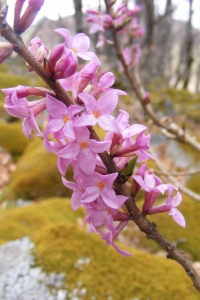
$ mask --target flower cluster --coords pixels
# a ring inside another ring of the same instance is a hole
[[[73,211],[82,205],[86,211],[86,220],[89,225],[89,231],[99,234],[106,243],[113,246],[119,253],[128,256],[129,254],[117,246],[114,241],[118,234],[126,225],[129,219],[129,215],[121,209],[128,197],[116,194],[115,189],[115,184],[118,177],[133,161],[140,163],[153,158],[148,152],[150,139],[150,135],[145,135],[146,126],[138,124],[129,125],[129,114],[121,109],[116,119],[112,114],[117,105],[119,95],[125,95],[123,91],[111,88],[114,82],[114,75],[110,72],[104,74],[98,79],[97,74],[100,62],[95,53],[88,52],[90,39],[84,34],[78,34],[72,37],[67,29],[60,28],[54,31],[63,37],[65,42],[57,46],[50,52],[37,37],[32,40],[30,46],[31,52],[39,62],[43,64],[47,74],[53,78],[58,79],[63,88],[71,93],[74,103],[68,107],[56,98],[52,91],[41,88],[34,88],[21,86],[2,90],[6,94],[5,103],[5,110],[14,117],[23,118],[23,132],[29,139],[34,129],[37,135],[44,137],[44,147],[58,156],[58,168],[62,176],[63,185],[72,190],[71,204]],[[162,184],[161,180],[146,170],[146,164],[140,167],[134,175],[125,177],[125,181],[131,179],[135,196],[140,189],[145,190],[145,200],[142,211],[147,214],[152,214],[167,211],[182,226],[186,225],[183,217],[176,207],[181,203],[181,195],[173,185]],[[110,175],[101,158],[101,154],[106,151],[109,153],[113,160],[117,171]],[[97,141],[91,137],[91,128],[98,124],[102,129],[107,131],[104,141]],[[36,122],[36,116],[44,110],[48,112],[48,123],[43,134]],[[159,195],[164,193],[168,190],[168,196],[163,205],[156,207],[152,207]],[[70,164],[73,169],[75,181],[71,182],[66,179],[67,169]],[[89,61],[78,73],[78,57]],[[40,100],[32,101],[26,100],[29,95],[44,97]],[[129,173],[133,173],[134,165]],[[44,66],[44,58],[46,62]]]
[[[104,32],[104,31],[108,30],[113,26],[120,35],[120,39],[124,46],[123,56],[126,64],[129,69],[133,68],[139,61],[141,55],[141,51],[140,44],[134,42],[136,39],[143,36],[145,33],[144,29],[142,29],[138,23],[138,19],[136,17],[140,11],[140,7],[136,5],[132,10],[128,8],[127,4],[123,3],[117,10],[112,12],[112,16],[93,9],[88,9],[87,12],[89,16],[86,21],[93,24],[90,29],[90,33],[94,33],[98,31]],[[113,41],[107,40],[103,35],[99,35],[99,40],[96,47],[100,47],[106,44],[112,45]],[[123,71],[123,67],[120,65],[121,70]],[[113,0],[112,6],[115,2]]]

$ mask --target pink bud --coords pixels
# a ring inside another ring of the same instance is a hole
[[[19,2],[19,10],[18,12],[17,7],[17,5],[16,4],[15,11],[15,15],[16,13],[14,28],[15,28],[15,32],[19,34],[23,33],[26,29],[28,29],[33,22],[37,14],[41,8],[44,3],[44,0],[29,0],[28,5],[28,6],[25,11],[21,18],[20,17],[19,12],[20,10],[20,13],[23,5],[24,4],[20,3],[24,1],[22,0],[17,2]]]
[[[59,79],[66,78],[74,74],[77,70],[77,61],[75,60],[73,55],[71,51],[65,47],[65,44],[61,44],[57,46],[52,50],[52,51],[49,58],[47,67],[46,72],[48,76],[51,76],[55,79]]]
[[[44,59],[48,57],[49,50],[48,49],[37,36],[30,41],[30,43],[29,50],[34,57],[43,65]],[[32,69],[33,68],[29,67],[29,71],[32,71]]]
[[[1,42],[0,45],[0,64],[4,62],[12,53],[13,49],[13,45],[9,43],[5,42]]]

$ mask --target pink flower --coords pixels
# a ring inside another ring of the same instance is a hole
[[[68,143],[66,147],[65,147],[56,154],[61,157],[70,159],[77,158],[77,160],[80,166],[84,173],[88,175],[92,175],[95,169],[96,163],[96,155],[97,153],[101,153],[107,150],[109,146],[110,142],[98,142],[95,140],[91,140],[90,137],[90,133],[88,129],[86,128],[76,128],[75,131],[75,140],[71,142]]]
[[[95,76],[93,78],[93,83],[94,89],[91,93],[92,96],[95,97],[99,96],[100,94],[105,93],[109,91],[114,91],[119,95],[126,95],[126,93],[125,92],[121,90],[109,88],[114,84],[115,80],[114,75],[112,72],[108,72],[104,74],[103,74],[97,82]]]
[[[124,256],[129,256],[133,255],[119,248],[114,242],[115,239],[122,229],[126,226],[128,221],[121,221],[117,227],[116,228],[117,233],[115,233],[112,231],[110,231],[104,234],[102,234],[102,239],[105,240],[107,245],[112,245],[118,253],[119,253]]]
[[[29,48],[28,48],[32,55],[41,63],[43,63],[44,59],[47,58],[49,52],[48,48],[44,45],[40,39],[41,38],[36,37],[34,38],[30,41],[30,43]]]
[[[63,138],[65,137],[74,139],[74,129],[73,127],[75,115],[82,111],[83,107],[76,105],[71,105],[68,107],[63,103],[60,101],[49,95],[47,95],[46,98],[46,104],[47,110],[50,116],[50,119],[48,124],[43,135],[47,138],[49,134],[53,132],[53,133],[58,132],[62,135],[63,133]]]
[[[100,65],[100,62],[98,58],[95,53],[91,52],[88,52],[89,47],[90,45],[90,41],[89,37],[82,33],[77,33],[73,38],[70,33],[67,29],[63,28],[59,28],[54,31],[59,34],[65,39],[65,43],[68,49],[69,48],[72,52],[73,56],[76,58],[77,56],[83,59],[84,60],[91,60],[95,62],[99,65]]]
[[[146,164],[143,164],[132,177],[144,191],[148,192],[152,190],[155,187],[161,184],[162,184],[162,182],[160,178],[151,173],[147,171],[146,166]]]
[[[65,44],[61,44],[54,47],[54,48],[51,52],[49,57],[47,66],[46,71],[47,75],[54,78],[55,79],[59,79],[68,77],[74,74],[77,70],[77,60],[75,60],[70,50],[65,47]]]
[[[10,43],[4,42],[0,42],[0,64],[2,63],[12,54],[13,50],[13,45]]]
[[[24,5],[21,3],[26,1],[21,1],[17,0],[15,6],[15,14],[17,14],[15,17],[14,28],[16,33],[19,34],[23,33],[26,29],[30,27],[30,26],[33,22],[37,14],[41,8],[44,3],[44,0],[29,0],[28,5],[25,11],[22,16],[20,16],[21,14],[22,6]]]
[[[12,94],[6,97],[4,107],[7,112],[11,115],[18,118],[24,118],[22,126],[23,131],[25,135],[29,138],[31,138],[32,129],[33,129],[37,132],[35,133],[39,136],[43,136],[35,120],[35,117],[44,110],[46,109],[46,106],[45,99],[34,101],[29,102],[24,98],[19,98],[15,89]]]
[[[71,205],[73,210],[75,210],[82,204],[80,200],[80,199],[83,194],[84,190],[80,185],[80,181],[79,184],[72,182],[67,181],[64,177],[62,177],[62,181],[64,185],[68,188],[73,190],[74,191],[71,198]]]
[[[94,172],[93,176],[91,178],[90,183],[89,181],[90,186],[86,188],[85,192],[81,198],[81,202],[84,203],[89,203],[94,201],[99,197],[101,197],[105,204],[111,208],[115,209],[119,209],[121,205],[112,187],[113,183],[116,178],[118,174],[119,173],[115,173],[106,175],[102,175],[98,173]]]
[[[105,29],[107,29],[111,27],[112,23],[112,18],[111,16],[107,14],[103,14],[102,12],[96,10],[90,9],[88,9],[87,12],[90,16],[85,20],[88,22],[94,23],[90,29],[90,33],[94,33],[98,31],[105,31]]]
[[[111,91],[109,92],[108,92],[102,96],[96,101],[96,100],[93,96],[89,94],[83,93],[78,94],[78,97],[82,100],[85,105],[86,111],[86,113],[83,113],[79,119],[75,122],[75,126],[79,127],[82,126],[93,126],[97,124],[98,123],[100,127],[101,127],[106,130],[110,130],[114,131],[118,130],[118,127],[116,123],[114,118],[110,115],[111,113],[116,107],[118,100],[117,92]]]
[[[185,227],[186,225],[184,217],[181,213],[176,207],[181,204],[182,198],[182,197],[177,188],[170,184],[162,184],[155,187],[149,192],[148,191],[145,195],[145,201],[146,205],[144,205],[142,211],[148,214],[154,214],[158,213],[167,212],[169,211],[169,215],[173,216],[172,217],[180,226]],[[168,196],[166,200],[164,205],[160,205],[156,207],[153,207],[153,205],[157,199],[160,194],[164,194],[167,190]],[[175,195],[173,197],[172,193],[173,195],[175,191]]]

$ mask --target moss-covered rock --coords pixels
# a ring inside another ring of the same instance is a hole
[[[61,179],[61,175],[57,169],[57,158],[55,154],[49,152],[43,147],[43,143],[41,139],[36,138],[31,141],[18,161],[16,169],[12,174],[10,182],[8,188],[7,198],[14,199],[20,198],[25,199],[32,199],[44,197],[45,198],[55,196],[67,196],[71,195],[71,190],[67,189],[62,183]],[[69,171],[69,175],[73,176],[72,175],[72,171]]]
[[[37,264],[43,266],[44,270],[48,272],[64,272],[66,276],[67,289],[69,292],[75,289],[81,283],[81,287],[86,288],[86,295],[81,299],[106,299],[110,296],[115,300],[139,298],[140,300],[155,299],[170,300],[168,299],[179,300],[195,300],[199,299],[199,295],[193,287],[188,277],[179,265],[172,261],[123,246],[127,250],[133,253],[133,256],[128,258],[119,255],[113,248],[109,247],[95,235],[90,235],[82,228],[77,225],[77,218],[83,216],[82,209],[75,212],[71,211],[70,203],[63,199],[49,199],[46,201],[20,208],[13,208],[9,210],[0,210],[1,224],[0,241],[5,242],[11,239],[19,238],[25,235],[29,235],[36,245],[35,254]]]
[[[179,122],[180,120],[180,114],[182,114],[187,115],[187,122],[188,118],[190,118],[197,122],[199,122],[200,118],[200,106],[199,102],[200,98],[199,94],[193,94],[184,89],[180,90],[175,89],[171,88],[164,88],[156,90],[154,85],[150,90],[152,89],[151,93],[151,97],[153,105],[156,110],[158,109],[162,111],[168,115],[169,111],[167,110],[173,110],[174,108],[174,113],[178,113],[179,115]],[[188,125],[188,121],[187,123],[187,127]]]
[[[82,209],[76,211],[72,211],[71,207],[70,198],[49,198],[44,201],[39,201],[24,207],[17,208],[1,209],[0,212],[1,225],[0,238],[0,244],[3,244],[11,240],[17,239],[22,237],[26,235],[30,235],[34,232],[39,231],[42,227],[53,223],[54,224],[60,222],[70,222],[74,224],[77,224],[77,219],[84,216],[84,213]]]
[[[116,300],[138,298],[141,300],[152,299],[171,299],[176,300],[185,299],[199,299],[199,294],[194,289],[189,279],[181,267],[174,262],[142,252],[126,249],[133,252],[133,257],[126,258],[121,256],[112,248],[107,246],[94,235],[89,235],[82,229],[74,225],[65,223],[61,224],[51,225],[42,228],[40,232],[36,232],[33,236],[33,240],[36,244],[36,257],[39,264],[44,266],[44,270],[48,271],[65,272],[66,276],[66,282],[69,290],[76,288],[78,282],[81,282],[83,287],[88,290],[84,299],[105,299],[109,296]]]
[[[29,139],[26,138],[22,131],[22,128],[21,121],[11,123],[3,122],[5,121],[0,121],[0,146],[10,152],[13,156],[17,156],[21,154],[29,143]]]

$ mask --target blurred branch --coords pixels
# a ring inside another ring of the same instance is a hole
[[[162,174],[163,175],[167,177],[179,190],[188,196],[197,201],[200,201],[200,195],[187,188],[180,183],[172,174],[171,172],[169,173],[166,171],[163,165],[157,156],[154,150],[151,147],[150,152],[153,156],[154,156],[156,165],[157,165],[160,170]]]
[[[124,70],[124,74],[125,74],[137,98],[140,102],[142,106],[145,113],[151,118],[155,125],[159,127],[164,135],[171,139],[175,139],[180,142],[190,145],[194,149],[200,153],[200,143],[196,139],[196,137],[192,136],[179,126],[173,122],[167,117],[160,120],[156,113],[155,113],[152,105],[148,99],[147,100],[147,95],[145,90],[141,82],[141,79],[138,71],[136,67],[130,72],[125,62],[122,52],[120,44],[118,40],[118,35],[116,30],[114,26],[112,26],[111,29],[114,45],[115,51],[116,49],[116,54],[119,60],[122,64]],[[107,8],[107,13],[111,15],[111,8],[107,4],[108,0],[105,1]]]
[[[193,170],[176,172],[170,171],[171,172],[163,171],[159,171],[151,168],[155,174],[160,175],[166,176],[168,177],[169,175],[176,176],[183,176],[194,175],[200,173],[200,168],[195,169]]]

